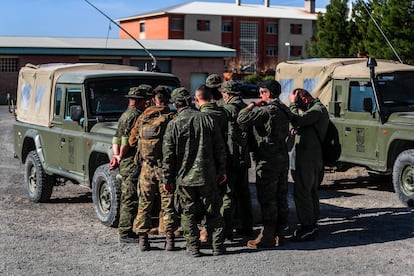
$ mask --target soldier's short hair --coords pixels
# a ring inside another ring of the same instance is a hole
[[[206,101],[210,101],[212,99],[212,95],[211,88],[207,87],[209,86],[203,84],[197,87],[196,92],[197,97],[198,97],[202,100]]]
[[[275,80],[267,80],[269,81],[260,82],[258,83],[258,87],[264,88],[268,89],[272,96],[276,98],[277,96],[278,98],[281,93],[281,86],[279,82]]]

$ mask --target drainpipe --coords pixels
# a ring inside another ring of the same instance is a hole
[[[264,0],[264,3],[265,7],[269,7],[270,5],[270,0]]]
[[[236,0],[236,5],[240,6],[241,4],[241,0]]]

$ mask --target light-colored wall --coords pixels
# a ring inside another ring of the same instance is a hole
[[[213,44],[217,45],[221,45],[221,34],[222,32],[221,27],[222,25],[221,16],[207,15],[202,15],[193,14],[187,15],[185,17],[184,35],[184,39],[191,39]],[[197,20],[210,20],[210,31],[197,31]]]
[[[312,25],[312,20],[285,19],[279,19],[279,46],[278,44],[279,52],[279,61],[286,61],[288,53],[288,48],[284,43],[289,42],[291,46],[302,46],[302,55],[305,55],[305,45],[306,41],[310,42],[313,34]],[[290,34],[290,24],[302,24],[302,34]],[[291,59],[299,58],[291,56]]]

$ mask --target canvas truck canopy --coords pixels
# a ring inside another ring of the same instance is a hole
[[[296,60],[279,63],[276,70],[276,79],[280,82],[282,90],[280,98],[286,103],[289,101],[289,95],[295,88],[303,88],[310,92],[314,97],[318,97],[325,106],[331,101],[332,79],[338,79],[361,78],[368,79],[370,76],[370,71],[367,66],[367,58],[332,58],[330,59],[318,59]],[[377,60],[377,67],[374,68],[377,75],[383,73],[398,71],[414,71],[414,66],[399,63],[395,61],[387,60]]]
[[[22,67],[19,73],[18,85],[17,92],[16,119],[20,121],[49,127],[53,115],[54,105],[53,107],[56,81],[61,75],[67,72],[72,72],[89,70],[111,70],[136,71],[138,68],[131,66],[94,63],[76,63],[74,64],[48,64],[38,65],[26,64],[26,66]]]

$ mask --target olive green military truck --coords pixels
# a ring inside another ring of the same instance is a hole
[[[305,88],[315,97],[319,98],[328,108],[331,120],[337,128],[342,149],[341,155],[337,165],[338,169],[349,168],[353,166],[362,166],[367,168],[371,175],[392,175],[392,180],[395,192],[403,203],[409,206],[414,206],[414,67],[392,61],[357,58],[347,59],[316,59],[289,61],[280,63],[276,70],[276,79],[281,83],[282,89],[281,99],[287,102],[289,94],[295,88]]]
[[[112,139],[117,127],[117,120],[127,107],[129,101],[124,97],[130,88],[145,83],[154,87],[160,84],[174,88],[179,86],[179,80],[171,74],[138,71],[136,67],[93,63],[94,64],[82,64],[61,64],[27,65],[21,69],[19,73],[14,129],[14,148],[15,156],[24,166],[24,184],[29,200],[36,202],[47,202],[51,197],[53,186],[60,185],[70,182],[92,188],[93,203],[98,219],[105,225],[116,227],[119,213],[120,184],[116,177],[117,171],[109,171],[108,163],[112,157]]]

